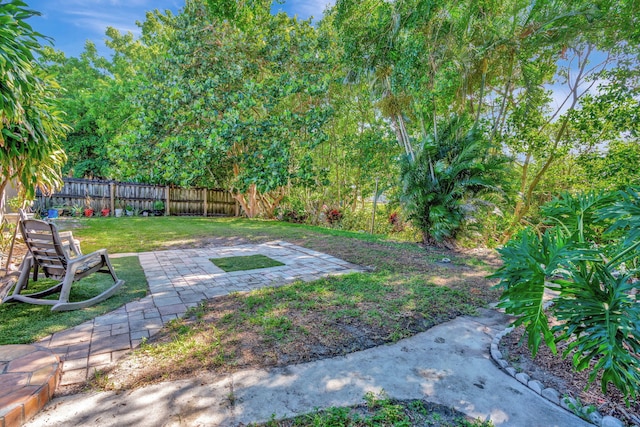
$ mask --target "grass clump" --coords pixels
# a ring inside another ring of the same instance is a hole
[[[226,272],[242,271],[249,270],[281,266],[285,265],[285,264],[263,255],[258,255],[215,258],[209,260]]]
[[[303,426],[326,427],[369,427],[386,426],[409,427],[415,426],[446,427],[494,427],[493,422],[469,418],[454,409],[421,400],[413,400],[403,401],[391,399],[383,391],[377,395],[369,391],[364,397],[365,404],[349,407],[333,407],[322,410],[317,410],[309,414],[287,419],[277,420],[275,414],[268,423],[258,424],[251,424],[252,427],[294,427]]]

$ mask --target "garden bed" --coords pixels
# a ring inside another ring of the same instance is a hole
[[[564,359],[560,356],[564,348],[559,346],[557,355],[553,354],[546,344],[542,343],[535,358],[531,358],[531,353],[526,345],[526,335],[523,340],[524,328],[517,328],[502,338],[499,348],[507,362],[518,371],[527,373],[531,378],[539,381],[547,387],[551,387],[559,391],[560,395],[573,397],[583,408],[591,405],[603,415],[610,415],[619,419],[630,425],[640,425],[640,406],[637,402],[629,407],[625,405],[623,396],[613,385],[609,385],[607,393],[603,394],[600,385],[600,376],[596,379],[589,389],[585,390],[588,381],[589,371],[576,372],[573,367],[571,355]]]

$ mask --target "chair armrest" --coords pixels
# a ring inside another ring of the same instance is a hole
[[[70,259],[68,263],[69,267],[75,264],[81,264],[86,262],[93,258],[100,257],[107,257],[107,250],[105,249],[100,249],[88,254],[84,255],[74,258]]]
[[[57,232],[65,249],[71,253],[67,253],[67,257],[74,255],[75,257],[82,256],[82,253],[80,247],[80,243],[78,240],[74,239],[73,235],[71,231],[63,231],[61,232]]]

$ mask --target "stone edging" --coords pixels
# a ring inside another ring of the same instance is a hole
[[[513,327],[509,327],[495,335],[491,344],[490,353],[493,360],[497,363],[500,368],[538,394],[555,404],[573,413],[571,406],[577,407],[576,400],[570,397],[562,398],[557,390],[553,388],[546,388],[540,381],[530,379],[529,375],[523,372],[518,373],[503,357],[498,347],[501,339],[512,331]],[[584,416],[593,424],[600,427],[624,427],[625,425],[622,421],[617,418],[610,416],[602,416],[597,410],[589,414],[584,413]]]

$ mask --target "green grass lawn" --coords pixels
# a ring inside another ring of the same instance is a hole
[[[399,242],[368,234],[279,222],[229,218],[170,217],[62,219],[57,222],[61,230],[71,230],[82,243],[83,252],[88,253],[99,248],[107,248],[110,254],[202,246],[282,240],[324,252],[368,268],[372,272],[337,276],[309,283],[296,283],[215,300],[200,307],[200,316],[208,322],[176,321],[166,331],[172,338],[157,346],[160,360],[156,366],[180,366],[176,359],[195,361],[219,361],[227,366],[240,366],[233,355],[243,332],[256,334],[256,341],[266,345],[263,351],[296,352],[296,343],[317,341],[334,352],[352,351],[349,332],[361,328],[371,335],[362,341],[379,343],[397,340],[461,314],[473,313],[476,308],[496,300],[497,294],[484,277],[491,271],[485,260],[474,256],[425,248],[410,242]],[[48,334],[71,327],[144,295],[148,286],[136,258],[112,258],[117,272],[127,283],[117,295],[93,307],[70,312],[52,313],[49,307],[24,304],[0,304],[0,344],[32,342]],[[447,264],[439,262],[444,256],[453,261]],[[221,318],[211,319],[212,313],[219,314]],[[228,309],[214,304],[230,304]]]
[[[59,230],[72,230],[75,236],[81,240],[84,253],[107,247],[109,253],[141,252],[166,249],[199,247],[209,244],[218,244],[219,239],[240,239],[245,242],[258,243],[274,240],[283,240],[333,255],[362,266],[371,266],[381,270],[409,273],[423,271],[425,266],[446,257],[450,258],[453,264],[486,267],[485,261],[473,256],[459,256],[430,248],[426,249],[412,242],[398,241],[379,235],[267,220],[236,218],[170,217],[129,217],[109,218],[63,218],[58,221]],[[354,246],[349,242],[358,242],[358,250],[349,250]]]
[[[241,271],[281,266],[286,265],[263,255],[252,255],[250,256],[242,256],[218,258],[213,258],[209,260],[225,272]]]
[[[312,353],[322,346],[325,356],[332,356],[362,349],[354,342],[368,335],[366,346],[397,341],[457,316],[474,314],[477,307],[484,304],[483,299],[462,291],[433,285],[420,276],[404,277],[384,272],[372,274],[355,273],[307,282],[299,282],[277,287],[269,287],[219,298],[190,310],[185,318],[170,323],[157,343],[143,346],[140,351],[153,359],[153,374],[146,372],[147,381],[170,374],[174,369],[182,373],[205,369],[249,368],[251,363],[246,360],[261,360],[270,366],[279,364],[271,359],[273,354],[299,363],[313,357]],[[250,341],[255,347],[247,350]]]
[[[222,371],[283,365],[339,355],[402,339],[463,314],[472,314],[480,307],[497,300],[498,293],[486,277],[494,268],[491,257],[427,248],[412,242],[401,242],[362,233],[270,221],[232,218],[157,217],[153,218],[96,218],[60,222],[82,240],[84,250],[106,247],[110,253],[253,243],[281,240],[325,253],[368,268],[369,272],[335,276],[311,282],[298,282],[215,298],[190,310],[184,318],[175,320],[142,346],[135,356],[142,359],[133,384],[140,385],[162,380],[192,377],[203,370]],[[118,383],[116,369],[107,375]],[[134,377],[122,374],[128,382]],[[131,387],[127,383],[112,387]]]
[[[291,240],[306,239],[319,235],[343,237],[375,242],[385,241],[385,237],[361,233],[267,220],[232,218],[174,217],[132,217],[110,218],[64,218],[57,221],[59,230],[73,230],[74,236],[81,240],[83,251],[88,252],[105,247],[112,253],[141,252],[179,247],[200,246],[204,238],[229,238],[240,237],[250,242],[261,242],[277,239]]]
[[[125,284],[121,287],[115,295],[93,306],[84,309],[64,312],[51,312],[51,306],[35,305],[23,303],[0,304],[0,345],[31,343],[50,334],[67,329],[100,315],[111,311],[128,302],[145,296],[147,292],[147,282],[137,257],[111,258],[111,260],[119,278],[125,280]],[[105,274],[94,274],[74,284],[70,296],[72,302],[93,297],[112,284],[111,277]],[[51,286],[57,282],[46,279],[40,279],[36,282],[30,281],[29,290],[36,291]]]

